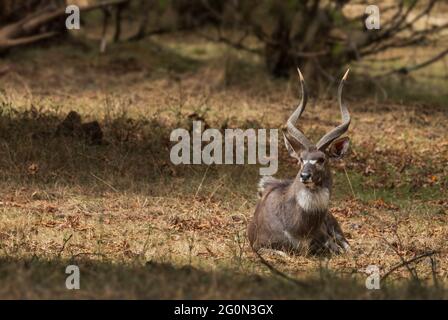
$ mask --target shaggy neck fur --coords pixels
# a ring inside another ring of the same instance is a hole
[[[330,197],[330,193],[328,188],[322,187],[315,190],[311,190],[307,188],[301,188],[299,192],[296,195],[296,200],[299,205],[303,210],[308,212],[325,211],[328,209]]]

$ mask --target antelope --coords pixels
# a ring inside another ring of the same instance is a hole
[[[283,133],[284,141],[289,155],[297,160],[300,167],[297,175],[294,179],[280,180],[267,175],[259,181],[259,198],[253,218],[248,225],[248,237],[252,248],[256,251],[263,249],[272,250],[284,255],[286,251],[298,253],[320,254],[324,253],[337,254],[349,251],[350,247],[336,219],[328,210],[329,203],[332,187],[332,180],[330,168],[330,160],[342,158],[346,154],[349,147],[349,137],[340,137],[349,129],[350,115],[346,106],[342,101],[342,90],[348,74],[349,69],[344,75],[339,85],[338,92],[338,101],[342,117],[342,123],[324,135],[317,144],[313,144],[295,125],[305,109],[307,101],[307,92],[304,79],[298,68],[301,90],[301,102],[286,122],[287,134]]]

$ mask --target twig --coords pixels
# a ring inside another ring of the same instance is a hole
[[[391,268],[382,278],[382,280],[384,280],[392,273],[398,269],[405,266],[408,270],[410,269],[409,264],[413,263],[414,262],[418,262],[423,258],[427,257],[431,257],[439,252],[437,251],[430,251],[413,258],[409,260],[405,260],[403,259],[402,258],[403,262]],[[401,255],[400,256],[402,259]]]
[[[208,198],[207,203],[209,203],[215,194],[218,190],[219,189],[225,184],[221,182],[223,181],[222,180],[227,177],[225,175],[223,176],[218,180],[218,184],[216,188],[211,192]]]
[[[36,14],[31,14],[20,20],[0,28],[0,49],[5,49],[16,46],[28,44],[52,37],[59,33],[50,31],[39,34],[31,34],[46,24],[58,18],[66,15],[66,6],[61,6],[61,7],[53,10],[49,9],[44,10]],[[111,0],[80,7],[80,12],[86,12],[105,7],[123,4],[129,0]]]
[[[147,251],[147,247],[150,239],[151,233],[151,227],[152,226],[148,225],[148,229],[147,236],[142,249],[140,253],[136,255],[136,259],[140,257],[142,257],[144,258]]]
[[[433,280],[434,285],[437,289],[439,286],[438,280],[437,277],[437,263],[433,256],[430,256],[431,268]]]
[[[343,170],[344,168],[344,172],[347,179],[352,193],[354,198],[356,199],[356,195],[355,193],[349,177],[347,172],[344,166]]]
[[[199,185],[195,194],[194,198],[196,198],[198,194],[202,187],[202,185],[206,177],[208,171],[210,167],[210,165],[208,165],[206,170]]]
[[[382,236],[382,240],[395,252],[402,262],[400,265],[399,264],[395,270],[394,268],[385,274],[387,276],[392,272],[400,267],[405,266],[411,275],[414,279],[414,280],[419,281],[417,274],[414,271],[409,265],[410,262],[405,260],[405,259],[401,253],[390,243],[383,237]]]
[[[92,173],[90,173],[90,174],[101,182],[105,184],[105,185],[109,187],[116,192],[119,192],[119,190],[118,190],[110,184],[104,180]]]
[[[308,288],[311,286],[310,285],[304,282],[291,277],[288,275],[282,272],[273,266],[262,257],[258,251],[254,250],[255,253],[259,259],[261,263],[267,267],[272,273],[277,275],[291,282],[300,287],[304,288]]]
[[[73,237],[73,232],[68,238],[64,239],[64,241],[62,246],[58,254],[58,257],[60,257],[65,249],[66,245],[71,238]]]

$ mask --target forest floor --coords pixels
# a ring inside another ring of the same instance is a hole
[[[345,232],[352,248],[350,253],[332,257],[264,255],[266,261],[284,274],[304,282],[296,283],[272,273],[249,248],[245,230],[257,202],[257,182],[260,177],[257,165],[173,165],[170,160],[170,132],[177,127],[190,128],[193,120],[202,119],[210,128],[280,128],[299,99],[297,79],[275,81],[266,75],[259,61],[214,43],[180,35],[110,46],[106,54],[99,54],[96,44],[69,44],[20,50],[0,60],[0,66],[8,66],[8,71],[0,76],[0,280],[0,298],[262,298],[266,299],[331,298],[448,298],[448,198],[448,152],[446,75],[442,64],[434,67],[443,85],[436,87],[413,81],[399,83],[384,100],[384,89],[376,86],[362,94],[357,88],[356,71],[350,76],[344,95],[352,115],[352,124],[349,131],[352,146],[350,155],[333,165],[335,183],[330,208]],[[340,117],[336,99],[318,99],[311,91],[311,100],[303,117],[303,130],[315,140],[338,122]],[[78,112],[84,121],[98,121],[104,134],[102,143],[94,145],[80,136],[56,135],[57,127],[71,110]],[[279,142],[279,177],[294,177],[298,169]],[[382,276],[393,270],[381,283],[381,290],[368,290],[365,286],[368,265],[377,265]],[[79,265],[81,273],[81,290],[66,290],[65,267],[70,264]]]

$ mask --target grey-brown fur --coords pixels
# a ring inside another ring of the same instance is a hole
[[[297,201],[297,196],[300,191],[308,188],[301,183],[297,176],[295,180],[262,179],[259,188],[261,196],[256,208],[254,216],[248,227],[248,236],[253,249],[268,248],[305,253],[331,252],[336,253],[342,252],[350,248],[337,221],[326,209],[304,210]],[[331,186],[331,177],[326,177],[321,186],[317,186],[309,192],[316,193],[326,189],[330,194]]]
[[[295,123],[303,111],[306,104],[306,93],[303,78],[299,71],[302,89],[302,102],[287,121],[288,136],[284,136],[286,146],[290,155],[300,163],[300,168],[296,178],[287,180],[280,180],[270,177],[263,177],[260,181],[258,190],[260,198],[256,207],[254,216],[248,227],[248,237],[251,245],[254,250],[265,248],[303,253],[319,253],[323,252],[340,253],[349,250],[349,246],[337,221],[328,210],[332,186],[330,160],[340,158],[347,152],[349,141],[346,137],[338,139],[348,128],[350,121],[350,116],[346,107],[342,105],[341,98],[342,87],[347,75],[342,80],[339,89],[339,99],[343,120],[342,124],[325,135],[317,145],[313,144],[295,127]]]

